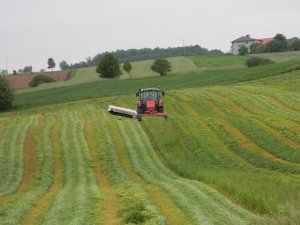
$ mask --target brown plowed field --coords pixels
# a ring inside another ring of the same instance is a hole
[[[11,75],[7,76],[7,79],[11,84],[14,88],[23,88],[28,87],[29,82],[30,82],[35,75],[39,74],[40,73],[36,73],[32,74],[25,74]],[[54,79],[58,82],[69,80],[70,78],[71,71],[56,71],[52,72],[43,73],[45,74],[52,77]]]

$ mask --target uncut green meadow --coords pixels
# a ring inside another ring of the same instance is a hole
[[[16,93],[16,109],[1,114],[0,119],[0,218],[0,225],[23,224],[219,224],[300,224],[300,88],[300,62],[296,59],[287,57],[274,64],[249,69],[243,66],[244,58],[227,58],[222,57],[217,63],[208,57],[204,60],[205,70],[199,63],[202,57],[194,60],[189,72],[179,71],[165,77],[151,76],[139,77],[134,79],[106,80],[20,93]],[[134,109],[136,105],[135,93],[138,88],[159,86],[165,91],[165,111],[169,113],[171,118],[168,122],[161,118],[143,118],[142,122],[107,114],[108,104]],[[33,147],[34,165],[29,176],[24,155]],[[107,216],[111,207],[116,209],[115,220]],[[106,177],[110,184],[108,194],[103,178],[99,177],[99,173]],[[116,202],[106,201],[107,195],[115,196]],[[28,144],[28,135],[34,139],[34,144]]]

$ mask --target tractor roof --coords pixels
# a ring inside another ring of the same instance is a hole
[[[157,88],[145,88],[143,89],[139,89],[140,92],[151,91],[159,91],[159,89]]]

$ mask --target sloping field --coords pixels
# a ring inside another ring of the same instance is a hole
[[[208,69],[217,68],[230,68],[243,67],[245,63],[245,61],[250,57],[248,56],[241,56],[223,55],[214,55],[210,56],[194,56],[188,57],[193,60],[197,67],[202,68],[210,68]]]
[[[31,81],[33,77],[37,75],[38,74],[20,74],[18,75],[11,75],[7,76],[8,81],[9,81],[14,88],[24,88],[28,87],[29,82]],[[45,74],[51,77],[58,82],[66,81],[69,80],[70,76],[70,71],[56,71],[52,72],[49,72]]]
[[[17,92],[21,93],[28,92],[33,92],[39,90],[51,89],[56,88],[76,85],[86,83],[90,83],[109,80],[108,79],[100,78],[99,77],[96,71],[96,67],[89,67],[87,68],[81,68],[76,70],[72,72],[71,79],[67,81],[69,82],[48,83],[40,85],[34,89],[30,88],[31,89],[24,89]],[[168,59],[172,65],[172,72],[169,74],[174,74],[193,73],[196,71],[200,71],[191,59],[187,57],[173,57]],[[154,60],[148,60],[144,61],[132,62],[132,67],[131,75],[134,79],[138,78],[151,77],[159,77],[159,73],[154,73],[150,68]],[[119,79],[121,80],[125,79],[125,80],[130,78],[126,72],[123,72]],[[122,69],[122,64],[121,67]]]
[[[300,51],[294,51],[292,52],[287,52],[269,53],[257,54],[253,54],[254,56],[263,57],[270,59],[273,61],[277,62],[281,62],[289,60],[299,60],[300,58]]]
[[[270,77],[293,71],[300,70],[300,65],[299,61],[288,61],[286,62],[279,63],[253,68],[249,69],[247,68],[216,70],[202,72],[188,73],[189,74],[184,73],[163,77],[152,77],[136,79],[114,80],[109,79],[90,83],[79,84],[70,86],[44,90],[34,89],[36,91],[28,92],[18,92],[16,96],[16,105],[35,104],[44,104],[62,102],[77,100],[87,98],[93,98],[106,96],[127,94],[131,93],[133,96],[138,89],[142,87],[156,87],[160,86],[168,90],[182,89],[196,87],[200,87],[238,83]]]
[[[259,84],[253,81],[237,85],[194,88],[168,91],[165,101],[166,109],[171,115],[171,121],[166,121],[160,118],[145,118],[141,123],[125,118],[114,117],[106,112],[108,103],[133,108],[136,103],[132,95],[123,95],[23,110],[2,114],[0,124],[0,225],[31,224],[168,224],[279,224],[300,224],[300,190],[300,92],[279,90],[275,93],[273,88],[258,88]],[[265,79],[276,80],[280,76],[274,76]],[[292,81],[300,84],[299,76]],[[283,74],[282,78],[291,74]]]

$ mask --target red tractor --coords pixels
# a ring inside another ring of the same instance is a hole
[[[159,116],[163,117],[167,120],[169,119],[169,115],[168,114],[164,112],[163,100],[161,98],[160,94],[163,96],[165,93],[157,88],[145,88],[143,89],[139,89],[136,95],[139,99],[137,105],[137,111],[130,109],[125,108],[112,105],[109,105],[108,110],[108,112],[114,115],[132,118],[141,121],[142,116]]]
[[[136,95],[139,99],[137,105],[137,117],[140,121],[142,116],[161,116],[165,118],[166,119],[168,119],[168,115],[164,111],[163,101],[161,98],[160,93],[163,97],[165,93],[157,88],[147,88],[143,89],[139,89]]]

